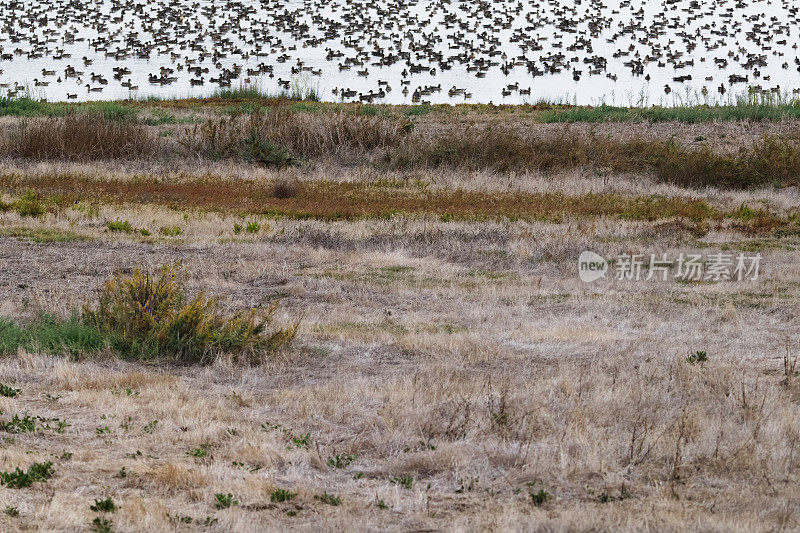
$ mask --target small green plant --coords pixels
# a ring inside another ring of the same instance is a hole
[[[0,484],[12,488],[24,488],[29,486],[35,482],[43,482],[52,477],[54,470],[52,467],[52,462],[48,462],[42,463],[34,462],[27,471],[23,471],[18,467],[12,472],[0,472]]]
[[[199,445],[199,447],[188,450],[187,455],[198,458],[203,458],[207,456],[210,445],[206,443]]]
[[[337,506],[341,504],[341,497],[329,494],[326,492],[324,492],[320,495],[315,495],[314,499],[323,503],[333,506]]]
[[[141,228],[139,231],[140,235],[144,237],[146,237],[151,236],[151,232],[147,229],[145,228]]]
[[[258,233],[261,229],[261,225],[256,221],[252,221],[247,223],[246,230],[244,230],[248,233],[253,234]]]
[[[0,384],[0,396],[14,398],[12,397],[16,397],[19,392],[21,392],[20,389],[16,389],[11,387],[4,384]]]
[[[130,223],[126,220],[116,220],[107,222],[107,227],[109,231],[114,232],[132,233],[134,230]]]
[[[708,358],[706,351],[697,351],[687,356],[686,360],[690,364],[703,363],[707,362]]]
[[[96,427],[96,434],[99,436],[106,434],[110,434],[111,432],[110,428],[107,426]]]
[[[112,513],[116,511],[118,507],[116,505],[110,497],[100,500],[96,499],[94,504],[89,506],[91,511],[98,512]]]
[[[128,475],[128,471],[127,473],[126,467],[122,467],[117,474],[117,477],[123,479],[127,477]]]
[[[389,509],[389,505],[382,499],[380,499],[379,501],[378,499],[377,506],[378,508],[384,510]]]
[[[538,507],[542,505],[548,501],[552,498],[551,494],[543,488],[541,488],[536,492],[532,491],[534,490],[529,490],[529,495],[533,504]]]
[[[4,512],[7,516],[14,517],[14,518],[18,517],[20,513],[17,507],[11,506],[6,506]]]
[[[225,509],[229,508],[233,506],[237,506],[239,502],[235,499],[231,493],[226,494],[220,493],[216,493],[214,496],[215,500],[215,504],[216,508],[221,509]]]
[[[406,489],[411,489],[413,485],[414,481],[413,477],[409,476],[397,476],[393,478],[392,477],[391,482],[401,486]]]
[[[36,430],[35,419],[26,414],[21,418],[15,414],[10,421],[0,421],[0,429],[9,433],[20,433],[33,432]]]
[[[235,235],[239,235],[243,230],[243,226],[242,225],[238,223],[234,223],[233,227],[233,231]]]
[[[336,468],[344,468],[351,464],[356,457],[352,455],[340,455],[338,454],[333,456],[329,457],[327,463],[329,467]]]
[[[297,496],[298,494],[285,489],[277,489],[271,493],[270,497],[270,501],[274,503],[283,502],[289,501]]]
[[[156,429],[158,425],[158,420],[154,420],[146,424],[143,429],[146,434],[152,434]]]
[[[104,517],[97,517],[93,519],[91,526],[91,531],[94,533],[112,533],[112,522],[108,519]]]
[[[161,227],[159,231],[162,236],[173,237],[179,236],[183,234],[183,229],[178,226],[169,226],[167,227]]]
[[[292,439],[293,444],[298,448],[306,448],[310,445],[311,441],[310,437],[310,433],[299,436],[293,436]]]

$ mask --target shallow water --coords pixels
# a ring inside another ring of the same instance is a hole
[[[0,96],[24,85],[33,96],[50,100],[99,100],[149,96],[178,97],[210,95],[219,85],[208,81],[240,66],[241,74],[228,80],[234,88],[248,84],[268,92],[280,92],[279,79],[317,90],[322,100],[341,100],[334,88],[348,88],[357,94],[386,93],[371,99],[376,103],[411,103],[414,89],[440,85],[443,90],[420,95],[418,100],[436,103],[532,103],[542,99],[578,104],[665,105],[725,100],[753,86],[787,95],[800,86],[797,53],[799,10],[787,1],[669,0],[665,2],[557,0],[547,2],[491,1],[445,1],[389,2],[341,0],[335,2],[127,1],[70,2],[69,0],[7,2],[0,15],[0,54],[14,56],[0,62]],[[160,67],[173,68],[175,81],[165,85],[149,83],[148,75],[160,76]],[[201,86],[191,86],[190,79],[200,77],[185,70],[187,63],[207,69]],[[273,76],[246,73],[260,63],[272,69]],[[132,72],[114,80],[114,67],[126,67]],[[589,58],[607,62],[592,74]],[[747,76],[747,82],[729,84],[729,75]],[[68,64],[84,74],[66,79]],[[360,64],[345,70],[338,68],[349,58]],[[494,63],[484,69],[485,78],[475,77],[481,64]],[[104,76],[107,85],[91,79],[92,72]],[[503,90],[514,83],[531,94],[521,94],[519,89]],[[471,95],[447,94],[453,86]],[[121,85],[124,80],[139,88],[134,92]],[[691,81],[677,82],[674,77],[691,75]],[[416,64],[423,72],[403,72]],[[83,56],[94,62],[84,67]],[[343,56],[327,57],[329,50]],[[90,93],[87,86],[104,89]],[[356,73],[368,69],[366,78]],[[136,56],[148,51],[148,59]],[[635,74],[631,61],[640,67]],[[42,68],[56,73],[43,75]]]

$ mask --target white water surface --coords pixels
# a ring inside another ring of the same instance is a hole
[[[240,66],[243,73],[230,81],[232,87],[251,85],[270,93],[280,92],[279,79],[317,90],[322,101],[342,100],[333,90],[346,88],[362,94],[385,92],[385,96],[371,99],[376,103],[411,103],[414,89],[438,85],[442,90],[419,96],[430,103],[534,103],[541,100],[581,104],[658,105],[723,101],[755,85],[765,92],[792,95],[800,85],[798,8],[788,0],[687,0],[643,1],[639,0],[461,1],[243,1],[195,0],[157,1],[2,0],[0,14],[0,54],[12,57],[0,61],[0,96],[29,94],[52,101],[62,101],[73,95],[76,101],[136,98],[208,96],[219,87],[208,80]],[[176,80],[168,85],[150,84],[148,75],[160,75],[161,67],[173,69]],[[188,64],[206,69],[202,86],[191,86]],[[246,74],[260,63],[271,68],[274,76]],[[586,59],[603,58],[607,64],[593,75]],[[483,62],[494,62],[479,79],[474,68]],[[64,76],[69,65],[84,73],[75,79]],[[131,69],[120,80],[114,79],[114,67]],[[729,84],[729,75],[747,76],[746,83]],[[425,68],[422,73],[403,73],[411,64]],[[390,54],[400,58],[391,65],[378,64]],[[471,98],[447,93],[453,87],[471,94]],[[641,62],[641,72],[633,74],[629,61]],[[362,65],[340,70],[348,58]],[[691,81],[674,82],[676,76],[691,76]],[[103,76],[107,84],[92,80],[92,74]],[[123,81],[139,88],[134,92],[121,85]],[[545,73],[533,77],[529,65]],[[306,69],[292,74],[292,67]],[[367,77],[356,72],[367,69]]]

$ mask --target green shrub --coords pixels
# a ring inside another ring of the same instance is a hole
[[[254,362],[254,357],[277,350],[291,341],[296,334],[298,322],[284,329],[268,330],[277,309],[277,302],[265,309],[240,312],[228,317],[219,314],[219,301],[200,293],[190,299],[182,286],[183,273],[176,267],[163,267],[157,275],[147,275],[136,269],[130,276],[117,275],[106,283],[95,306],[86,306],[81,314],[75,313],[68,319],[58,319],[44,313],[28,324],[20,325],[0,317],[0,353],[12,353],[20,349],[80,357],[111,350],[121,357],[142,360],[166,359],[187,363],[205,363],[220,353],[231,353],[244,362]]]
[[[13,205],[14,208],[19,215],[25,217],[38,217],[44,214],[46,211],[39,194],[29,188]]]
[[[244,139],[243,159],[248,162],[265,166],[281,168],[298,165],[299,161],[289,150],[285,149],[262,137],[256,131],[251,131],[250,135]]]
[[[258,233],[261,229],[261,228],[260,224],[256,221],[250,221],[252,222],[248,222],[246,228],[246,232],[249,233],[253,234]]]
[[[133,228],[127,220],[123,221],[117,220],[112,222],[110,220],[107,224],[107,227],[110,231],[115,232],[120,232],[129,233],[133,232]]]
[[[259,316],[256,310],[241,312],[227,319],[218,313],[218,301],[199,292],[192,300],[188,298],[181,283],[182,273],[177,267],[162,267],[157,277],[137,270],[128,276],[118,275],[107,282],[101,293],[96,308],[84,308],[84,315],[87,323],[112,336],[116,349],[125,357],[145,360],[165,357],[184,362],[207,362],[217,353],[253,354],[258,351],[274,351],[295,337],[297,325],[265,334],[277,308],[275,303]]]

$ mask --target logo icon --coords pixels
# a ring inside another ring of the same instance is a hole
[[[604,277],[608,269],[608,263],[603,257],[591,251],[583,251],[578,258],[578,272],[581,280],[588,283]]]

